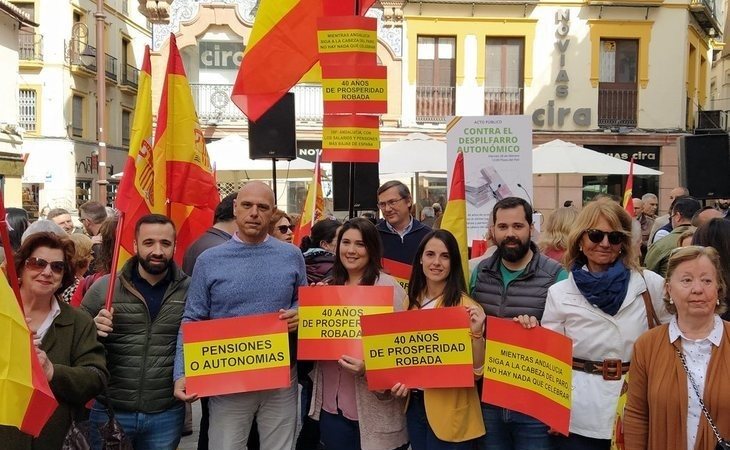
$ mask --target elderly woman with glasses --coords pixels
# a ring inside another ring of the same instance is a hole
[[[292,243],[293,241],[293,235],[294,225],[289,215],[284,211],[277,209],[272,216],[269,223],[269,235],[281,241]]]
[[[27,323],[34,336],[35,350],[46,378],[59,405],[37,439],[22,433],[15,428],[0,426],[0,440],[2,448],[19,449],[60,449],[71,424],[71,419],[84,411],[83,405],[101,392],[108,376],[103,345],[97,341],[95,325],[89,316],[60,300],[59,294],[73,283],[74,272],[70,263],[74,253],[74,244],[69,240],[48,232],[39,232],[27,237],[18,251],[15,262],[19,278],[21,299]]]
[[[571,274],[568,279],[557,283],[549,289],[541,325],[569,337],[573,343],[572,405],[569,436],[557,438],[559,449],[586,449],[597,450],[610,448],[614,419],[624,375],[628,372],[635,340],[649,328],[648,314],[653,317],[652,309],[667,322],[669,318],[662,301],[663,278],[653,272],[641,269],[638,262],[637,248],[631,242],[632,219],[619,204],[608,199],[600,199],[585,206],[576,219],[568,239],[568,247],[564,260]],[[522,316],[520,321],[527,327],[536,326],[536,320]]]
[[[717,447],[719,437],[730,438],[730,390],[724,385],[730,376],[730,325],[718,316],[726,309],[725,298],[726,287],[719,255],[712,247],[691,246],[677,249],[671,254],[668,265],[664,300],[668,311],[674,314],[670,322],[642,335],[635,344],[624,421],[626,450],[666,449],[675,450],[711,450]],[[710,419],[717,429],[713,430]]]

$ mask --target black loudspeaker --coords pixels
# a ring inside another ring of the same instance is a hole
[[[379,186],[379,170],[378,163],[354,163],[354,174],[355,178],[354,187],[354,210],[377,210],[377,190]],[[340,163],[334,162],[332,166],[333,173],[332,177],[333,181],[333,202],[335,211],[349,211],[350,163]]]
[[[273,159],[292,160],[296,158],[296,138],[294,93],[287,93],[255,122],[249,121],[248,126],[249,152],[249,158],[254,160],[259,159]]]
[[[685,186],[693,197],[700,199],[730,198],[730,151],[728,134],[712,134],[685,136],[680,139],[679,158],[679,169],[680,185]]]

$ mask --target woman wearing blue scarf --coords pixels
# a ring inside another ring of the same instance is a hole
[[[639,266],[638,251],[631,241],[632,219],[620,205],[608,199],[601,199],[585,206],[576,220],[568,240],[568,247],[564,260],[570,272],[569,278],[554,285],[549,289],[541,325],[565,335],[573,340],[573,381],[570,435],[559,439],[559,448],[600,450],[610,448],[613,424],[624,375],[628,370],[635,340],[648,329],[646,308],[642,293],[647,292],[661,321],[668,321],[670,317],[664,307],[662,299],[664,280],[658,275]]]

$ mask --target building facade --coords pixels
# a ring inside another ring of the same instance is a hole
[[[8,206],[19,206],[22,202],[22,188],[23,162],[22,149],[24,132],[19,123],[19,112],[17,98],[16,79],[19,62],[19,34],[31,32],[37,24],[29,16],[6,0],[0,0],[0,58],[6,70],[0,70],[0,98],[4,98],[4,108],[0,109],[0,188],[2,192],[4,204]]]
[[[531,117],[536,145],[558,138],[606,153],[663,171],[659,177],[636,177],[633,194],[658,193],[662,210],[668,208],[668,191],[678,184],[678,138],[693,131],[710,102],[710,76],[713,54],[722,47],[725,6],[712,0],[598,0],[551,2],[532,0],[381,0],[367,14],[378,19],[378,62],[388,68],[388,113],[381,117],[381,142],[385,145],[417,131],[443,141],[446,121],[450,115],[526,114]],[[247,132],[247,120],[228,98],[251,30],[256,0],[207,1],[175,0],[169,7],[170,23],[153,27],[153,105],[158,102],[165,65],[169,33],[175,33],[184,59],[201,121],[209,141]],[[534,204],[545,212],[569,199],[578,204],[600,192],[622,195],[626,176],[534,175]],[[296,99],[297,138],[301,157],[309,157],[321,146],[322,94],[319,84],[300,84],[293,88]],[[281,185],[287,196],[279,202],[290,211],[299,211],[307,182],[304,178]],[[425,192],[446,191],[443,177],[417,177],[409,179],[419,198]],[[220,179],[223,193],[238,189],[240,178]]]
[[[96,2],[92,0],[73,0],[61,2],[53,0],[20,0],[11,2],[41,24],[32,32],[21,33],[19,38],[20,54],[20,68],[17,74],[15,99],[19,102],[20,124],[25,131],[23,153],[27,155],[22,182],[22,206],[35,218],[48,208],[61,207],[74,212],[83,202],[94,199],[111,204],[118,184],[112,176],[122,170],[126,158],[137,88],[138,71],[145,45],[151,42],[151,32],[146,19],[137,9],[137,2],[133,0],[108,0],[104,2],[104,26],[103,49],[99,48],[99,40],[96,34]],[[104,126],[107,136],[107,199],[98,199],[99,162],[98,147],[98,128]],[[105,70],[105,124],[97,124],[97,70]],[[105,68],[96,68],[96,51],[105,52]]]

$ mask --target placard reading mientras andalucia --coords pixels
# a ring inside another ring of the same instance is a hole
[[[451,118],[447,126],[447,149],[448,186],[450,186],[452,173],[457,153],[464,154],[465,190],[467,206],[467,229],[469,242],[478,239],[482,239],[490,221],[491,210],[496,202],[506,197],[513,196],[522,197],[532,203],[532,127],[529,116],[518,116],[459,116]]]

